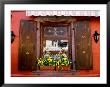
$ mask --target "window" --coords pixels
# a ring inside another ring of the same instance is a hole
[[[68,34],[69,36],[68,31],[68,26],[59,25],[61,26],[57,25],[57,22],[56,25],[52,26],[53,25],[47,25],[43,27],[43,32],[42,36],[43,40],[42,38],[43,42],[42,40],[43,44],[43,49],[42,47],[43,51],[43,54],[46,54],[44,53],[48,51],[53,55],[57,55],[63,48],[65,50],[67,55],[69,54],[69,48],[68,50],[69,46],[69,39]]]

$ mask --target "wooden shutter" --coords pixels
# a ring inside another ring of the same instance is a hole
[[[75,61],[76,64],[75,65],[77,70],[84,69],[92,69],[93,65],[92,67],[92,48],[91,39],[90,30],[89,21],[80,21],[76,23],[75,28],[75,57],[76,63]]]
[[[33,21],[25,20],[21,20],[20,23],[20,28],[19,37],[20,35],[19,42],[19,69],[22,70],[34,70],[36,67],[35,58],[36,60],[36,23]]]

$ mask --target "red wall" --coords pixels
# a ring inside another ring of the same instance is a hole
[[[19,33],[20,19],[22,19],[29,20],[34,18],[32,17],[26,16],[26,12],[24,11],[12,11],[11,13],[12,17],[11,20],[12,18],[11,23],[11,28],[14,32],[16,36],[16,37],[12,45],[11,46],[11,72],[12,76],[14,74],[31,74],[31,72],[22,72],[18,71],[18,55],[19,39]],[[98,18],[91,17],[90,24],[91,31],[92,43],[93,60],[93,70],[81,70],[76,73],[79,75],[86,75],[84,76],[92,75],[96,76],[97,74],[99,77],[100,71],[100,61],[99,63],[100,59],[100,41],[96,44],[94,41],[93,37],[92,37],[94,33],[95,29],[96,30],[100,33],[100,19]]]
[[[93,69],[94,73],[98,73],[99,75],[100,69],[100,61],[99,63],[100,59],[100,39],[99,42],[97,44],[95,43],[93,37],[92,36],[95,30],[99,31],[97,32],[100,33],[100,19],[98,18],[91,18],[91,24],[90,22],[91,30],[92,44],[93,60],[93,65],[94,71]]]

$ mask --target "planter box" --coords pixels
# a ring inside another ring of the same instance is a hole
[[[67,66],[60,66],[62,67],[58,66],[60,67],[56,66],[56,71],[66,71],[71,70],[71,65]]]
[[[40,70],[43,71],[48,71],[46,70],[53,71],[55,70],[55,67],[53,66],[40,66]]]

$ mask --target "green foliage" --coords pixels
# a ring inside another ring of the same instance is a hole
[[[44,54],[43,58],[37,58],[37,64],[40,66],[67,66],[72,64],[71,60],[68,58],[65,52],[65,50],[62,50],[58,55],[58,59],[54,60],[56,59],[52,58],[52,54],[49,53],[51,52],[46,52],[48,53]]]
[[[67,66],[72,64],[72,63],[66,56],[62,55],[60,55],[58,60],[57,58],[56,60],[51,57],[46,58],[48,57],[45,58],[41,58],[37,59],[39,67],[40,66],[61,66],[59,65]]]
[[[43,58],[37,59],[39,67],[40,66],[55,66],[56,62],[53,58],[49,57],[47,58]]]
[[[61,57],[61,59],[57,60],[56,65],[59,66],[67,66],[72,64],[72,63],[69,59],[65,57]]]

